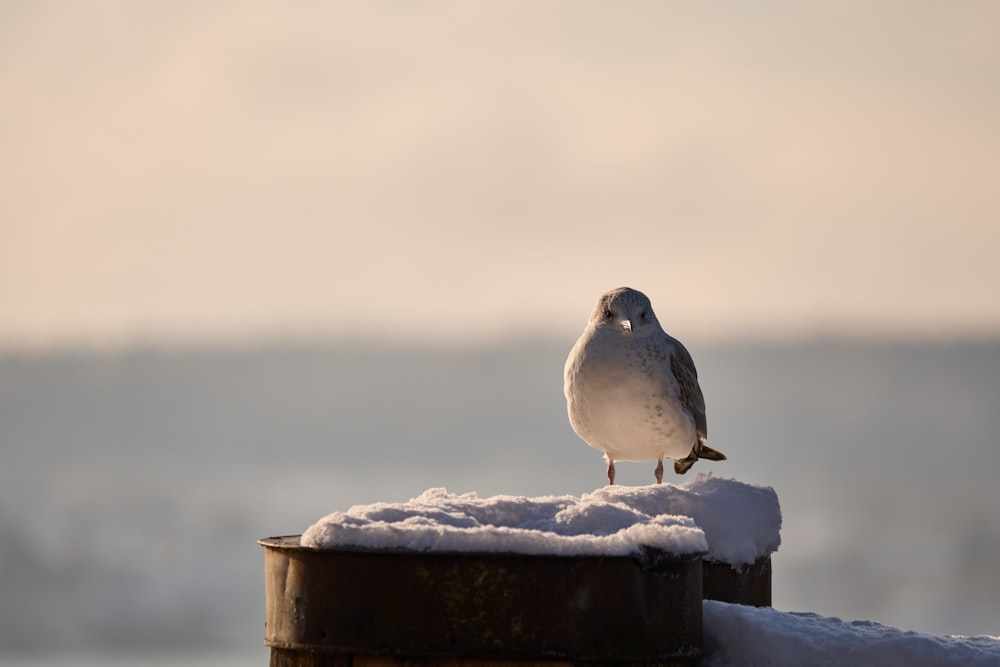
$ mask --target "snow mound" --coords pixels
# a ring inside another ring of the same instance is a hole
[[[333,512],[308,528],[301,537],[301,546],[322,549],[351,547],[449,552],[482,552],[572,556],[587,555],[627,555],[635,553],[644,545],[678,554],[705,553],[707,546],[704,533],[690,518],[663,514],[649,515],[620,503],[569,496],[550,496],[534,498],[507,496],[480,498],[475,493],[453,494],[442,488],[433,488],[405,503],[377,503],[352,507],[346,512]]]
[[[376,503],[329,514],[307,529],[301,537],[301,546],[320,549],[355,548],[514,553],[544,555],[630,555],[645,545],[678,554],[708,553],[711,559],[734,564],[750,563],[778,548],[781,513],[773,490],[703,475],[680,486],[607,487],[581,497],[567,496],[521,497],[503,495],[481,499],[476,493],[453,494],[442,488],[431,489],[404,503]]]
[[[933,636],[889,627],[870,621],[845,621],[809,613],[787,613],[768,608],[757,608],[705,600],[703,604],[704,644],[705,656],[701,664],[707,667],[806,667],[815,666],[832,667],[862,665],[874,666],[943,667],[1000,666],[1000,638],[986,637]]]
[[[706,473],[678,485],[665,484],[639,487],[606,486],[583,498],[623,504],[646,514],[662,513],[690,517],[705,533],[709,549],[705,559],[733,565],[749,564],[776,551],[780,545],[781,512],[777,495],[772,488],[752,485],[731,479],[717,478]]]

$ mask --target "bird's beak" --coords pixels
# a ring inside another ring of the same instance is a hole
[[[632,322],[628,319],[623,319],[620,323],[625,332],[631,334],[633,330],[632,329]]]

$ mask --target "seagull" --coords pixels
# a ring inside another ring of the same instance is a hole
[[[590,446],[605,453],[609,485],[615,482],[615,461],[658,461],[654,473],[657,485],[662,483],[664,458],[674,459],[675,474],[685,474],[698,459],[721,461],[727,456],[705,445],[707,430],[704,398],[700,388],[694,363],[686,348],[662,329],[645,294],[626,286],[606,292],[600,297],[583,333],[570,352],[564,371],[564,387],[570,424],[576,433]]]

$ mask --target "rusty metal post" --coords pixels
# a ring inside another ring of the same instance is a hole
[[[680,557],[650,549],[632,557],[569,557],[484,553],[447,553],[352,549],[320,550],[301,547],[298,536],[261,539],[265,554],[266,596],[266,645],[272,648],[272,667],[386,667],[405,664],[423,667],[467,667],[532,662],[545,665],[606,664],[620,667],[688,664],[701,656],[703,571],[700,555]]]
[[[703,594],[705,599],[759,607],[770,607],[772,603],[771,589],[772,583],[772,573],[771,558],[767,555],[748,565],[734,566],[729,564],[709,561],[703,562]]]

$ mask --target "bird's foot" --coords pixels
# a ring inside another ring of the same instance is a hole
[[[613,485],[615,477],[615,467],[613,461],[609,461],[607,472],[608,481],[609,485]]]
[[[675,473],[679,475],[685,474],[698,459],[697,455],[693,453],[684,459],[678,460],[674,462]]]
[[[662,484],[663,473],[664,469],[663,465],[662,458],[658,460],[658,464],[654,471],[654,474],[657,484]]]

